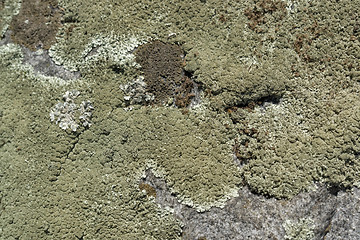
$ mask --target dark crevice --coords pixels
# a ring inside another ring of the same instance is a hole
[[[119,74],[123,74],[125,72],[123,68],[121,66],[114,64],[115,65],[111,65],[110,68],[114,73]]]
[[[79,22],[78,18],[77,20],[75,16],[68,16],[64,18],[61,20],[62,25],[63,24],[68,23],[79,23]]]
[[[237,113],[239,109],[242,109],[251,112],[257,107],[259,107],[265,110],[266,110],[266,106],[269,104],[279,104],[281,101],[282,96],[276,95],[272,95],[274,96],[268,96],[260,98],[256,100],[250,101],[244,104],[242,104],[231,106],[226,107],[225,110],[229,115],[230,118],[234,124],[235,124],[239,123],[239,119],[237,119]]]
[[[332,221],[334,216],[336,212],[336,209],[334,209],[329,216],[328,219],[325,220],[326,222],[323,228],[323,229],[320,234],[321,239],[325,240],[326,239],[326,235],[330,232],[332,224]]]
[[[84,236],[83,235],[79,237],[78,236],[74,236],[79,240],[83,240],[84,238],[83,239]]]
[[[72,144],[72,145],[69,150],[66,154],[66,159],[69,159],[69,156],[75,148],[77,143],[79,142],[79,138],[81,134],[85,131],[85,129],[80,132],[73,132],[74,136],[75,136],[75,140]]]
[[[342,187],[338,185],[333,184],[329,184],[327,187],[328,190],[330,194],[335,195],[333,196],[338,196],[338,193],[342,191],[346,191],[346,188]]]
[[[262,107],[268,103],[277,104],[279,104],[282,97],[283,96],[275,95],[269,95],[271,96],[266,96],[255,100],[249,101],[243,104],[236,105],[225,108],[225,110],[237,108],[248,108],[253,109],[257,106],[258,106]]]

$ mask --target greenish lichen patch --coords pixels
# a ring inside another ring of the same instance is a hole
[[[289,18],[282,21],[283,27],[278,30],[285,32],[294,24],[302,27],[301,34],[298,28],[291,30],[293,41],[291,46],[302,60],[294,63],[291,69],[292,76],[289,81],[291,88],[285,93],[277,104],[269,103],[262,104],[251,111],[241,111],[233,113],[238,116],[232,118],[239,122],[239,129],[243,128],[243,124],[250,129],[254,128],[263,137],[258,141],[249,140],[247,151],[252,152],[252,157],[243,168],[245,180],[254,191],[277,197],[290,197],[307,188],[314,181],[321,181],[341,189],[349,188],[359,180],[359,125],[355,123],[359,121],[359,86],[357,81],[349,76],[349,70],[360,68],[356,51],[359,47],[359,42],[351,40],[354,35],[354,25],[348,24],[345,19],[351,19],[358,4],[350,8],[351,2],[338,4],[330,1],[327,6],[316,4],[309,6],[308,4],[298,5]],[[312,41],[304,41],[299,48],[298,35],[303,34],[309,37]],[[314,12],[320,13],[322,21],[309,20],[309,15],[314,16]],[[343,23],[346,31],[340,31],[337,27]],[[271,28],[271,21],[266,23]],[[269,34],[266,30],[264,37]],[[283,40],[279,36],[278,41]]]
[[[2,197],[3,202],[12,207],[3,212],[0,221],[3,237],[7,239],[16,238],[30,238],[45,239],[51,237],[68,239],[95,237],[101,239],[106,239],[116,235],[123,239],[134,239],[144,237],[150,239],[179,239],[182,225],[167,212],[159,208],[134,186],[135,179],[133,173],[138,170],[138,165],[123,159],[126,165],[113,168],[109,164],[106,168],[101,163],[112,157],[111,152],[102,151],[101,147],[89,144],[96,147],[86,152],[88,154],[99,153],[100,158],[93,158],[89,160],[84,154],[78,154],[76,161],[71,161],[74,151],[82,146],[83,139],[90,140],[93,133],[89,131],[84,131],[73,133],[64,131],[51,123],[49,117],[50,107],[60,99],[63,89],[59,86],[44,88],[32,80],[24,71],[11,69],[9,52],[0,51],[4,56],[1,60],[1,67],[0,78],[3,85],[1,92],[2,99],[0,133],[3,140],[1,147],[1,169],[6,169],[0,190],[5,193]],[[103,128],[95,137],[99,142],[108,141],[100,137],[103,133]],[[87,93],[83,84],[82,91],[85,98]]]
[[[5,36],[4,35],[8,28],[13,16],[18,14],[21,6],[21,0],[1,0],[0,3],[0,36],[1,38]]]
[[[89,53],[98,55],[98,48],[103,50],[100,55],[112,59],[114,54],[126,58],[139,45],[151,39],[156,39],[184,44],[184,48],[187,55],[187,65],[185,70],[193,72],[199,82],[212,91],[216,96],[212,101],[215,107],[221,107],[247,103],[249,101],[269,96],[278,96],[282,94],[288,84],[288,70],[293,59],[292,53],[285,49],[268,50],[262,43],[256,35],[247,33],[248,28],[245,23],[247,19],[243,12],[235,9],[244,9],[240,2],[222,5],[212,1],[199,4],[189,1],[174,3],[155,1],[150,4],[146,2],[124,3],[120,5],[113,0],[106,4],[76,1],[60,1],[59,3],[65,10],[65,22],[63,28],[59,31],[56,45],[51,48],[50,54],[58,64],[64,64],[69,70],[76,70],[88,64],[87,59]],[[264,53],[272,51],[272,55],[263,58]]]
[[[67,82],[34,74],[30,66],[24,65],[21,48],[13,43],[0,46],[1,116],[0,133],[1,169],[5,169],[1,186],[4,202],[9,203],[1,216],[1,229],[5,238],[87,238],[106,239],[116,236],[126,239],[146,238],[161,239],[178,239],[182,225],[169,213],[162,210],[138,188],[147,168],[167,183],[171,192],[183,203],[203,211],[215,206],[222,206],[234,195],[244,181],[255,193],[281,198],[290,198],[309,187],[315,181],[323,182],[338,189],[349,189],[360,182],[359,138],[360,134],[359,49],[359,1],[286,1],[286,7],[278,1],[180,1],[175,2],[161,1],[110,1],[61,0],[58,5],[64,10],[64,21],[49,52],[54,61],[71,70],[81,70],[81,80]],[[127,109],[126,96],[120,87],[140,78],[143,74],[133,52],[139,45],[155,40],[181,46],[185,54],[185,71],[193,73],[193,78],[205,91],[201,104],[186,112],[174,107],[132,105]],[[85,100],[90,99],[94,108],[91,128],[74,132],[62,130],[50,121],[49,113],[65,92],[76,88]],[[2,30],[16,12],[12,1],[5,1]],[[241,159],[239,170],[233,155]],[[251,28],[255,24],[261,31]],[[278,99],[272,103],[265,99]]]
[[[288,240],[310,240],[314,239],[315,236],[314,231],[314,221],[311,219],[307,218],[303,218],[298,220],[297,222],[288,220],[283,224],[284,227],[286,232],[285,239]]]
[[[167,182],[170,188],[183,202],[196,208],[200,211],[207,209],[212,206],[222,206],[225,200],[234,194],[238,188],[241,177],[232,157],[231,134],[224,126],[221,119],[209,121],[210,117],[208,112],[187,115],[183,115],[180,110],[168,108],[142,108],[128,112],[118,109],[110,115],[111,119],[96,127],[95,123],[92,128],[95,133],[91,134],[92,138],[88,140],[80,138],[69,158],[74,160],[85,157],[85,161],[100,161],[110,165],[114,164],[130,171],[129,180],[135,181],[144,174],[145,169],[151,168],[157,176],[164,178]],[[104,131],[109,133],[105,136],[101,135],[99,141],[108,143],[106,145],[102,144],[102,151],[92,152],[98,143],[93,141],[94,137]],[[105,151],[115,154],[113,159],[102,160]]]

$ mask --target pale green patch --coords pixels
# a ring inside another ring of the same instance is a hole
[[[297,221],[286,220],[283,225],[284,228],[286,233],[285,238],[287,240],[313,240],[315,236],[314,233],[314,222],[312,219],[308,218],[302,218]]]
[[[0,22],[0,37],[2,38],[7,30],[11,21],[13,16],[18,14],[21,6],[21,0],[5,0],[4,7],[1,11],[0,9],[0,17],[1,15]]]
[[[226,201],[237,195],[241,179],[240,172],[233,160],[232,151],[232,138],[234,133],[225,129],[224,124],[229,122],[224,116],[220,116],[216,119],[212,119],[212,113],[208,111],[198,113],[194,111],[184,116],[178,109],[161,107],[150,109],[146,107],[126,112],[121,109],[116,109],[111,115],[112,120],[106,128],[113,129],[109,137],[110,142],[109,149],[116,150],[121,157],[121,163],[127,165],[124,169],[128,169],[129,181],[137,181],[144,176],[145,169],[151,169],[156,176],[160,177],[166,181],[172,193],[176,194],[180,201],[200,211],[204,211],[216,206],[220,207],[224,206]],[[80,139],[75,154],[70,156],[76,158],[76,153],[87,152],[88,145]],[[94,123],[94,131],[100,131],[102,127],[97,130]],[[96,146],[88,147],[96,150]],[[118,146],[119,141],[124,143]],[[101,147],[106,150],[106,145]]]

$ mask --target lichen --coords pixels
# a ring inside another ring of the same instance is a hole
[[[286,234],[284,239],[289,240],[313,240],[315,236],[314,231],[314,222],[312,219],[308,218],[303,218],[298,220],[297,222],[288,220],[283,224]]]
[[[55,36],[60,26],[61,16],[61,12],[57,4],[57,0],[30,1],[22,0],[21,7],[17,15],[13,17],[10,25],[11,33],[11,37],[14,42],[25,46],[33,51],[40,49],[47,49],[53,44],[55,40]]]
[[[6,32],[13,17],[19,13],[21,5],[22,0],[5,0],[5,1],[2,8],[0,8],[0,17],[1,15],[0,24],[0,38],[4,37],[5,32]]]
[[[118,109],[111,114],[111,120],[106,121],[106,125],[92,126],[95,135],[97,131],[108,131],[109,134],[104,141],[109,143],[102,146],[103,150],[115,151],[123,157],[119,159],[113,159],[111,164],[125,164],[132,167],[134,181],[143,175],[146,169],[152,169],[155,175],[165,179],[171,190],[182,202],[202,211],[214,206],[223,206],[226,200],[237,194],[238,184],[241,180],[238,168],[233,162],[231,151],[231,134],[221,123],[227,119],[209,121],[211,115],[208,111],[197,113],[189,113],[189,115],[183,115],[180,110],[165,107],[157,108],[143,107],[137,110],[129,111]],[[91,152],[91,145],[88,140],[80,138],[74,151],[69,157],[76,159],[81,152]],[[112,146],[118,142],[124,143],[115,147]],[[92,158],[99,158],[102,156],[96,154]]]
[[[49,54],[57,65],[63,65],[67,70],[73,71],[84,70],[87,66],[91,66],[104,58],[112,60],[114,64],[115,64],[122,68],[131,67],[137,67],[137,66],[133,52],[136,47],[145,42],[145,40],[134,36],[118,35],[113,32],[105,34],[98,34],[90,39],[86,39],[86,42],[81,42],[77,40],[73,43],[69,43],[67,38],[60,37],[58,36],[56,44],[49,49]],[[74,40],[78,38],[70,38]],[[66,27],[65,23],[64,27]]]
[[[79,122],[83,127],[87,128],[91,126],[91,120],[92,112],[94,108],[89,100],[83,101],[79,104],[75,104],[75,100],[80,94],[80,92],[76,90],[68,91],[63,95],[64,102],[59,102],[51,109],[50,114],[50,120],[56,124],[58,124],[61,129],[65,130],[69,128],[75,132],[80,127]]]
[[[214,206],[222,206],[236,194],[242,183],[248,185],[253,192],[279,198],[290,198],[309,187],[315,181],[324,182],[339,189],[349,189],[360,182],[359,150],[359,80],[359,22],[356,16],[360,11],[358,1],[328,1],[324,2],[286,1],[286,8],[272,10],[265,6],[260,15],[263,19],[249,18],[245,13],[246,8],[256,13],[260,1],[165,1],[127,1],[61,0],[58,5],[64,10],[63,23],[49,52],[54,61],[71,70],[80,70],[80,81],[67,81],[34,73],[32,67],[23,64],[23,55],[19,46],[12,44],[0,46],[1,115],[0,133],[2,138],[0,155],[6,160],[0,162],[4,177],[1,192],[5,192],[3,201],[13,205],[2,213],[2,232],[5,238],[90,238],[105,239],[117,236],[126,239],[146,238],[163,239],[180,239],[181,225],[169,212],[162,210],[139,190],[139,182],[147,169],[164,180],[179,201],[200,211],[205,211]],[[185,52],[185,69],[201,88],[201,104],[187,111],[168,106],[134,105],[132,111],[124,111],[133,96],[131,87],[121,90],[119,86],[129,84],[142,75],[140,67],[135,60],[134,50],[140,45],[155,40],[180,46]],[[97,107],[92,116],[92,127],[80,132],[63,131],[49,120],[49,111],[67,89],[77,89]],[[12,11],[3,15],[7,19],[16,14],[14,9],[4,7],[1,11]],[[262,31],[254,31],[250,25],[254,19]],[[5,30],[9,20],[3,20],[2,35]],[[243,159],[237,167],[234,156]],[[12,4],[17,1],[6,1],[5,5]]]
[[[149,105],[150,102],[154,99],[154,95],[151,93],[146,91],[146,83],[144,82],[144,78],[143,76],[139,76],[138,78],[131,82],[127,84],[122,84],[121,83],[120,88],[124,93],[125,94],[124,99],[126,103],[126,105],[133,105],[137,104],[142,105]]]
[[[68,86],[74,84],[82,84],[82,79],[72,80],[65,80],[59,77],[53,76],[47,76],[37,72],[35,72],[34,68],[29,64],[24,63],[24,55],[22,51],[20,46],[12,43],[0,46],[0,55],[2,58],[1,64],[7,67],[9,70],[21,72],[21,73],[26,75],[34,84],[40,84],[41,86],[49,89],[55,86],[59,87],[64,86]]]

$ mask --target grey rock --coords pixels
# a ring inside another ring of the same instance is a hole
[[[204,239],[209,240],[214,239],[229,239],[234,240],[247,239],[251,240],[258,239],[271,239],[275,240],[279,239],[300,240],[335,239],[360,239],[360,231],[358,227],[360,224],[360,190],[355,188],[353,192],[335,192],[328,189],[325,185],[317,184],[314,190],[302,193],[290,200],[280,200],[257,195],[251,192],[247,187],[243,187],[239,192],[239,196],[230,200],[224,208],[213,208],[208,211],[200,213],[195,210],[180,203],[175,196],[170,193],[165,182],[155,176],[151,171],[147,171],[144,182],[153,186],[156,190],[156,201],[161,207],[172,211],[176,218],[180,219],[184,223],[183,232],[183,239],[189,240]]]
[[[56,77],[60,78],[64,80],[72,80],[80,78],[81,74],[77,71],[74,72],[67,70],[62,66],[55,64],[51,58],[50,57],[47,50],[39,50],[35,52],[33,52],[30,50],[24,47],[22,47],[22,51],[24,55],[24,63],[26,63],[32,66],[36,74],[41,74],[47,76]]]

